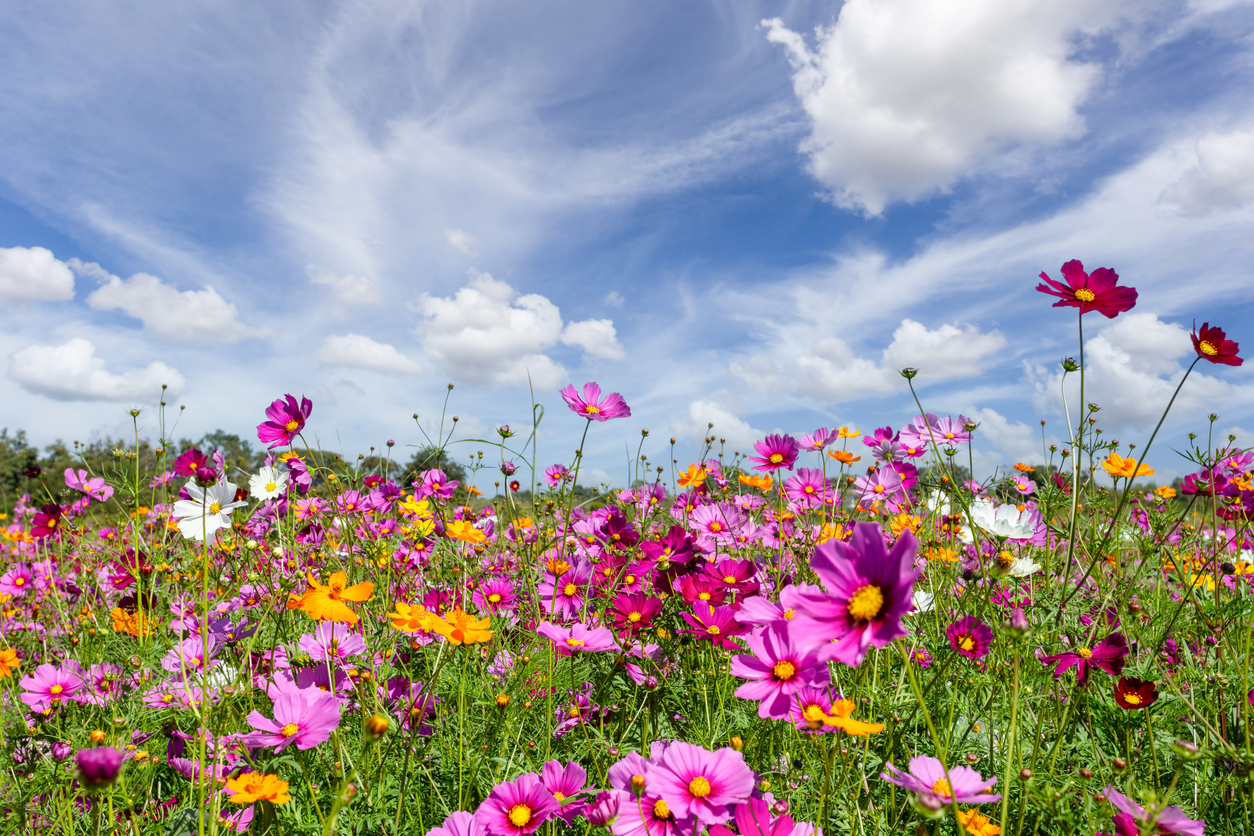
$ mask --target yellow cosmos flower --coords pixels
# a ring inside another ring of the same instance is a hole
[[[226,790],[230,792],[229,801],[236,804],[251,804],[261,799],[281,806],[291,800],[287,792],[290,784],[273,775],[251,772],[246,772],[226,781]]]
[[[478,544],[486,541],[486,534],[482,531],[474,527],[473,524],[465,520],[457,520],[450,523],[446,528],[446,533],[450,538],[473,544]]]
[[[681,473],[678,478],[678,484],[680,487],[689,488],[703,485],[708,474],[703,468],[696,464],[692,464],[688,468],[686,473]]]
[[[885,728],[884,724],[875,724],[865,723],[853,719],[851,715],[855,705],[852,700],[843,699],[837,701],[833,704],[831,714],[822,716],[822,721],[826,725],[841,729],[849,734],[857,736],[867,736],[873,733],[879,733]]]
[[[1103,468],[1108,475],[1117,478],[1132,478],[1154,474],[1156,471],[1142,464],[1138,466],[1136,459],[1131,457],[1122,457],[1112,452],[1108,458],[1103,462]]]

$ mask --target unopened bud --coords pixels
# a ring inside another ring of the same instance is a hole
[[[1079,367],[1078,363],[1071,357],[1063,358],[1062,367],[1065,372],[1074,372],[1078,371]]]
[[[365,722],[365,736],[369,739],[377,741],[383,737],[389,729],[390,721],[386,715],[377,712],[370,715]]]
[[[501,693],[495,699],[495,703],[498,708],[503,709],[507,708],[511,701],[511,697],[507,694]]]
[[[1112,764],[1113,768],[1117,771],[1122,771],[1127,768],[1127,762],[1125,759],[1116,757],[1112,760]]]
[[[739,752],[743,750],[743,739],[739,736],[732,736],[729,741],[730,746],[736,751]]]
[[[1188,740],[1177,740],[1172,746],[1173,751],[1184,760],[1193,761],[1201,757],[1200,751],[1197,744]]]
[[[910,380],[917,376],[918,370],[912,367],[908,367],[900,370],[899,373],[904,379]]]

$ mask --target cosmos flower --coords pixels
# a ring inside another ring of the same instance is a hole
[[[351,657],[365,652],[367,648],[364,639],[359,635],[352,633],[346,624],[333,622],[323,622],[316,627],[314,634],[304,634],[299,641],[299,646],[315,661],[328,661],[341,662]]]
[[[213,543],[219,530],[231,527],[230,516],[234,509],[247,505],[242,501],[236,501],[236,486],[224,479],[207,487],[198,484],[193,480],[188,482],[185,489],[190,498],[176,501],[171,515],[178,520],[178,529],[185,538],[205,541],[209,544]]]
[[[798,613],[793,623],[796,634],[822,647],[820,659],[834,659],[850,666],[860,665],[870,647],[881,647],[907,634],[899,620],[910,611],[914,583],[920,573],[913,569],[918,543],[910,532],[903,532],[889,552],[880,527],[872,523],[856,523],[850,538],[844,541],[834,540],[816,546],[810,564],[821,580],[825,592],[804,592],[798,595]]]
[[[1109,784],[1103,791],[1110,803],[1124,814],[1131,817],[1138,826],[1154,825],[1156,829],[1152,831],[1161,834],[1173,834],[1179,836],[1204,836],[1205,822],[1189,819],[1179,807],[1169,806],[1153,809],[1139,805]]]
[[[586,805],[585,800],[574,797],[586,789],[587,781],[587,773],[579,763],[571,761],[564,768],[557,760],[546,762],[542,768],[540,776],[542,784],[550,792],[561,807],[555,814],[568,824],[572,823],[575,816],[583,812]]]
[[[358,616],[343,602],[348,601],[361,603],[369,600],[373,593],[374,584],[368,582],[349,586],[346,573],[341,572],[331,574],[327,585],[320,584],[312,574],[307,574],[308,590],[299,597],[292,596],[288,603],[289,608],[302,610],[315,619],[342,622],[352,625],[357,624]]]
[[[765,800],[758,798],[751,798],[736,805],[734,813],[738,836],[790,836],[794,831],[795,823],[787,814],[774,818],[770,806]],[[715,825],[708,830],[709,836],[735,836],[732,831],[722,825]]]
[[[275,775],[252,772],[245,772],[226,780],[225,788],[229,801],[236,804],[250,804],[263,799],[279,806],[291,800],[288,794],[289,783],[281,780]]]
[[[490,618],[477,619],[456,607],[444,617],[432,616],[431,629],[443,637],[450,643],[456,646],[489,642],[494,632],[490,628]]]
[[[1081,647],[1078,651],[1039,657],[1044,666],[1055,665],[1054,678],[1059,679],[1064,672],[1074,666],[1077,670],[1077,684],[1085,685],[1092,668],[1096,667],[1113,676],[1121,675],[1125,658],[1129,651],[1126,641],[1122,635],[1116,631],[1092,648]]]
[[[946,632],[952,648],[959,654],[974,659],[978,659],[987,655],[990,650],[993,634],[990,628],[975,616],[967,616],[952,623],[947,627]]]
[[[85,469],[76,471],[72,468],[67,468],[64,472],[65,481],[67,488],[77,490],[100,503],[109,499],[114,493],[114,489],[107,485],[103,477],[88,479],[88,473]]]
[[[746,636],[744,640],[751,653],[734,656],[730,664],[730,674],[749,681],[736,689],[735,695],[743,699],[758,701],[758,715],[764,719],[785,719],[789,716],[793,695],[802,688],[809,686],[827,686],[831,680],[827,664],[819,660],[816,648],[796,645],[790,635],[787,620],[773,624]]]
[[[879,733],[885,728],[884,724],[876,724],[866,723],[853,719],[851,715],[855,705],[854,701],[846,699],[838,699],[833,703],[829,713],[821,719],[825,726],[842,730],[849,734],[857,736],[867,736],[873,733]]]
[[[40,506],[39,510],[33,517],[30,533],[33,538],[42,539],[55,536],[62,520],[63,512],[62,508],[57,503],[46,503]]]
[[[1108,268],[1098,268],[1088,275],[1079,260],[1071,260],[1060,268],[1066,284],[1051,279],[1043,271],[1039,277],[1045,281],[1035,288],[1041,292],[1058,297],[1060,301],[1054,303],[1054,307],[1070,306],[1079,308],[1081,315],[1095,310],[1108,318],[1113,318],[1135,306],[1138,294],[1134,288],[1118,286],[1118,274]]]
[[[115,781],[119,773],[124,756],[122,752],[112,747],[99,747],[79,750],[75,757],[79,780],[88,790],[98,790],[109,786]]]
[[[800,447],[805,450],[813,452],[820,452],[827,446],[837,439],[837,432],[825,427],[817,429],[813,434],[804,434],[798,439]]]
[[[488,832],[479,822],[472,813],[464,811],[455,811],[448,816],[442,824],[428,831],[426,836],[488,836]]]
[[[1239,346],[1237,342],[1227,339],[1224,331],[1217,327],[1209,327],[1209,323],[1204,323],[1199,333],[1195,323],[1191,337],[1194,348],[1199,357],[1213,363],[1235,366],[1243,365],[1243,359],[1238,356]]]
[[[612,393],[601,399],[602,390],[596,382],[587,382],[582,389],[582,393],[578,392],[573,385],[569,385],[560,391],[562,398],[575,413],[591,420],[602,422],[616,418],[631,416],[631,411],[619,393]]]
[[[577,622],[569,627],[562,627],[543,620],[536,626],[536,633],[552,640],[557,656],[567,656],[582,652],[600,652],[618,649],[611,632],[607,628],[599,626],[590,628],[581,623]]]
[[[275,400],[265,411],[269,420],[257,425],[258,438],[270,448],[289,445],[302,430],[312,410],[312,403],[302,396],[299,406],[293,395],[287,394],[283,398]]]
[[[269,500],[285,494],[289,480],[289,475],[269,466],[262,466],[258,473],[250,478],[249,487],[250,493],[259,500]]]
[[[312,688],[283,690],[274,700],[273,721],[255,710],[247,715],[247,722],[258,731],[246,736],[249,746],[274,747],[277,754],[293,744],[302,751],[325,742],[339,725],[341,718],[339,703],[333,694]]]
[[[1117,704],[1123,709],[1140,709],[1147,708],[1158,699],[1159,694],[1154,682],[1127,677],[1121,677],[1115,682],[1114,693]]]
[[[24,691],[19,698],[35,713],[44,713],[62,705],[67,701],[80,702],[79,693],[84,687],[80,669],[76,665],[67,662],[59,668],[47,663],[39,665],[30,676],[22,678],[19,682]]]
[[[785,469],[792,470],[800,451],[800,445],[791,435],[770,435],[766,439],[754,443],[754,449],[757,455],[748,457],[749,461],[754,462],[757,469],[762,470],[774,470]]]
[[[571,477],[569,471],[563,464],[555,464],[545,469],[545,476],[550,488],[556,487],[566,481]]]
[[[12,678],[12,670],[20,668],[20,661],[17,650],[13,648],[4,648],[0,650],[0,678]]]
[[[25,594],[32,586],[34,577],[31,568],[26,564],[19,563],[14,565],[0,577],[0,594],[12,597],[19,597]]]
[[[1033,537],[1035,530],[1033,515],[1026,510],[1020,510],[1017,506],[1008,504],[998,505],[987,499],[977,499],[970,505],[970,520],[974,525],[995,536],[1010,539],[1029,539]]]
[[[617,595],[605,613],[612,621],[615,629],[622,638],[629,639],[638,633],[649,628],[653,618],[662,610],[662,600],[637,592],[630,592]]]
[[[1130,457],[1122,457],[1113,452],[1102,463],[1104,471],[1109,475],[1115,478],[1133,478],[1142,476],[1153,475],[1156,471],[1143,464],[1138,466],[1136,458]]]
[[[992,803],[1001,800],[1001,795],[986,792],[998,782],[996,777],[986,780],[976,771],[966,766],[953,766],[948,769],[948,779],[941,760],[928,756],[917,756],[909,760],[909,772],[902,772],[890,762],[885,763],[886,770],[880,777],[922,797],[937,802],[937,807],[955,802],[965,804],[977,804]]]
[[[504,782],[495,786],[476,811],[475,818],[492,836],[527,836],[532,833],[559,811],[559,804],[550,791],[546,789],[537,775],[533,773],[525,773],[512,782]]]
[[[660,796],[675,815],[696,820],[707,825],[724,822],[731,818],[733,805],[746,799],[754,788],[754,773],[746,764],[741,753],[727,747],[713,752],[682,740],[670,743],[647,774],[649,790]]]
[[[739,649],[733,638],[748,631],[748,627],[736,620],[735,613],[731,607],[712,607],[709,601],[697,600],[693,605],[693,613],[683,613],[682,617],[693,628],[680,631],[692,635],[698,640],[709,641],[717,646],[729,649]]]

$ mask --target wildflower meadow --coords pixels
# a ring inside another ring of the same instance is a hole
[[[1041,277],[1041,317],[1075,316],[1079,353],[1063,361],[1063,380],[1079,383],[1079,401],[1066,404],[1065,445],[1048,445],[1042,424],[1042,463],[974,473],[974,420],[929,412],[925,402],[904,427],[802,427],[729,450],[714,425],[694,462],[646,429],[633,439],[632,482],[592,490],[579,485],[583,446],[631,414],[632,395],[604,380],[565,387],[562,415],[535,406],[533,426],[499,426],[489,437],[451,443],[457,391],[449,387],[446,411],[410,466],[391,439],[353,459],[311,445],[319,405],[296,392],[256,406],[261,455],[167,438],[167,406],[150,416],[162,434],[52,466],[32,453],[9,481],[0,579],[0,832],[18,834],[327,834],[741,836],[912,834],[1251,834],[1252,691],[1254,455],[1211,433],[1218,416],[1199,416],[1189,447],[1104,434],[1100,391],[1086,390],[1083,332],[1094,316],[1114,320],[1138,301],[1113,270],[1071,262]],[[1193,327],[1194,365],[1240,366],[1239,347],[1217,323]],[[1155,483],[1156,468],[1181,465],[1190,473],[1173,485]],[[928,370],[905,368],[899,384],[906,397]]]

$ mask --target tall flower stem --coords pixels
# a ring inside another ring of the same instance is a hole
[[[1078,318],[1080,357],[1079,371],[1080,377],[1080,386],[1078,410],[1078,425],[1071,436],[1072,450],[1072,502],[1068,527],[1068,545],[1066,569],[1063,574],[1064,578],[1071,573],[1074,557],[1075,533],[1079,505],[1080,465],[1080,449],[1083,437],[1085,403],[1084,399],[1085,377],[1086,373],[1084,355],[1083,324],[1083,308]],[[1065,390],[1063,396],[1065,402]],[[1069,433],[1071,428],[1069,423]]]
[[[1008,822],[1010,794],[1009,790],[1017,733],[1017,726],[1020,690],[1020,657],[1019,648],[1017,643],[1014,649],[1014,675],[1012,697],[1012,709],[1009,739],[1007,744],[1006,763],[1003,775],[1003,796],[1001,808],[1000,823],[1001,832],[1005,833]]]

